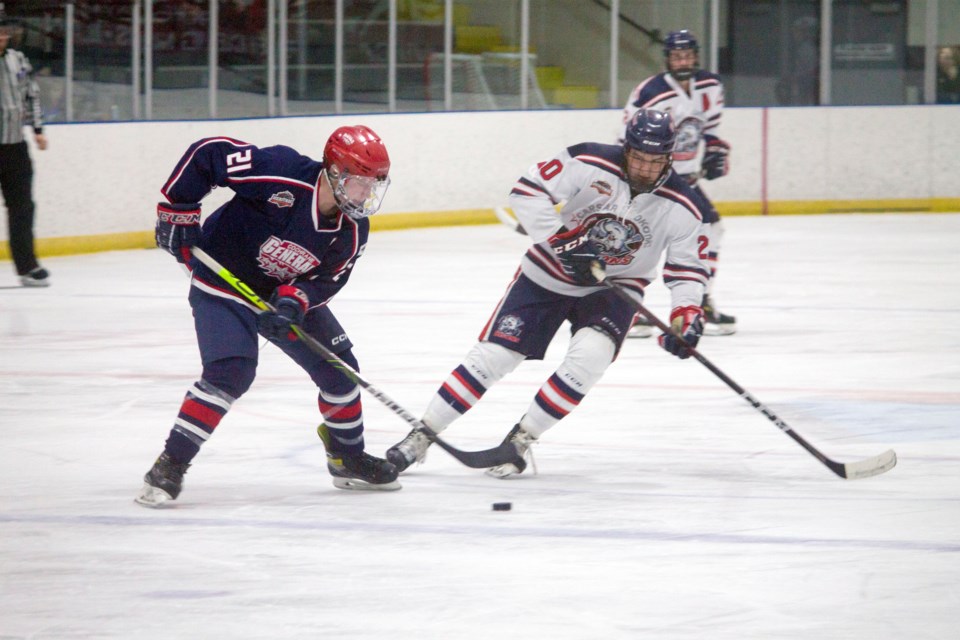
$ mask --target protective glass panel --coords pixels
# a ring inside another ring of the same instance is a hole
[[[725,81],[727,106],[790,106],[819,104],[820,47],[820,0],[730,0],[728,17],[729,43],[721,52],[720,72]]]

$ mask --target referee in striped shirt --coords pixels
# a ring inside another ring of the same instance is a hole
[[[32,68],[24,53],[7,47],[18,28],[6,20],[4,5],[0,2],[0,191],[7,206],[10,251],[22,286],[49,286],[49,273],[39,263],[35,254],[33,226],[35,206],[32,195],[33,168],[24,135],[25,124],[32,127],[37,147],[41,150],[47,149],[47,140],[42,131],[42,112],[39,96],[39,88],[33,77]]]

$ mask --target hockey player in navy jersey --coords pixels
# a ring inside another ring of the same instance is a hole
[[[735,317],[721,313],[715,306],[712,293],[723,230],[719,215],[699,185],[700,177],[712,180],[728,174],[730,145],[718,136],[724,104],[723,85],[719,76],[699,68],[699,45],[693,34],[686,29],[669,33],[665,41],[664,50],[666,71],[645,79],[633,90],[624,108],[623,123],[627,124],[640,108],[652,108],[670,113],[677,128],[678,136],[674,157],[674,170],[689,182],[693,189],[708,204],[703,215],[712,247],[709,258],[711,278],[702,304],[705,314],[705,334],[710,335],[729,335],[736,331]],[[642,317],[631,330],[630,337],[649,337],[653,330]],[[704,154],[700,156],[701,140],[704,144]]]
[[[362,255],[369,235],[369,216],[377,211],[388,186],[390,161],[383,141],[367,126],[348,126],[337,129],[326,142],[321,163],[284,146],[261,147],[226,137],[201,139],[188,148],[161,190],[165,200],[157,206],[156,243],[193,271],[189,296],[202,363],[202,374],[187,392],[161,454],[147,474],[136,502],[153,507],[178,498],[186,469],[234,403],[252,386],[258,359],[258,334],[267,338],[308,373],[319,389],[318,405],[324,421],[318,429],[327,451],[327,463],[335,486],[348,489],[400,489],[395,466],[364,451],[364,427],[359,386],[311,350],[290,331],[296,324],[357,370],[351,342],[327,304],[347,282],[356,260]],[[261,312],[190,255],[192,246],[199,246],[267,301],[275,310]],[[201,201],[215,187],[231,188],[235,196],[201,223]]]
[[[676,133],[669,114],[641,108],[627,125],[624,145],[585,143],[571,146],[547,161],[537,163],[516,183],[510,194],[510,205],[533,244],[522,258],[520,268],[480,335],[480,339],[436,392],[422,418],[423,423],[438,433],[475,405],[490,387],[527,359],[541,359],[564,320],[571,322],[571,339],[563,361],[542,387],[507,437],[524,456],[532,443],[575,408],[613,362],[632,323],[635,307],[597,280],[597,268],[605,269],[605,278],[642,302],[645,287],[655,278],[664,253],[663,279],[672,297],[671,324],[690,346],[695,346],[702,331],[702,298],[708,277],[707,256],[710,247],[701,221],[709,203],[671,168]],[[430,441],[415,429],[385,454],[400,471],[423,459]],[[689,350],[672,335],[662,335],[659,344],[679,358],[689,357]],[[489,475],[504,478],[524,471],[525,460],[518,465],[510,463],[488,470]]]

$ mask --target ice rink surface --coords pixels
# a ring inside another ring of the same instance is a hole
[[[960,215],[887,215],[728,218],[717,291],[719,307],[739,319],[737,335],[703,338],[700,351],[826,454],[844,462],[896,449],[900,464],[884,476],[842,481],[694,360],[677,361],[648,340],[632,340],[579,408],[542,438],[535,451],[539,473],[501,481],[460,465],[439,449],[402,477],[403,491],[383,493],[337,491],[326,472],[314,388],[305,375],[269,344],[262,349],[258,379],[198,455],[175,507],[148,510],[132,502],[199,368],[183,273],[172,258],[156,249],[46,259],[54,285],[46,290],[0,289],[0,638],[315,638],[772,639],[956,639],[960,622],[960,291]],[[519,262],[527,240],[500,225],[374,233],[349,285],[330,305],[351,334],[365,377],[417,415],[475,339]],[[465,450],[491,447],[509,431],[562,356],[568,337],[562,330],[543,362],[525,362],[443,435]],[[407,424],[366,394],[367,449],[379,455],[407,432]],[[670,311],[661,281],[649,287],[648,306],[663,317]],[[513,502],[512,512],[492,512],[493,502]],[[0,286],[15,282],[7,262]]]

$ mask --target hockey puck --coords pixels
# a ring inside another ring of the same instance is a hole
[[[492,509],[495,511],[510,511],[512,508],[512,503],[508,502],[498,502],[492,504]]]

